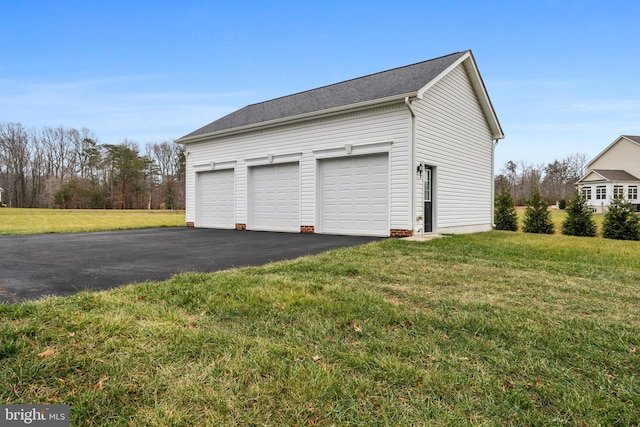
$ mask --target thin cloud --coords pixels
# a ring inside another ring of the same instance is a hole
[[[553,107],[555,111],[592,114],[607,113],[635,113],[636,117],[640,116],[640,100],[630,99],[602,99],[594,98],[592,99],[584,99],[576,102],[572,102],[555,105]]]
[[[51,126],[86,127],[92,130],[100,139],[115,142],[126,138],[144,141],[179,137],[224,115],[248,103],[253,93],[249,91],[223,92],[214,92],[179,90],[157,90],[163,79],[157,76],[128,76],[91,79],[69,82],[41,82],[0,79],[0,121],[20,122],[26,126]]]

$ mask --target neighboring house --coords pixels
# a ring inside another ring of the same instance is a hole
[[[215,121],[179,139],[186,149],[186,225],[201,227],[297,232],[386,236],[407,236],[417,233],[459,233],[491,230],[493,221],[493,153],[496,142],[504,136],[471,51],[465,51],[247,106]]]
[[[640,212],[640,200],[639,196],[640,182],[640,136],[623,135],[618,138],[603,151],[594,158],[587,166],[588,170],[587,174],[576,183],[578,190],[585,196],[588,205],[592,207],[595,212],[604,213],[614,197],[621,197],[629,201]]]

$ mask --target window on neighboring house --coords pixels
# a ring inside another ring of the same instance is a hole
[[[613,190],[613,199],[618,198],[622,199],[624,196],[623,186],[621,185],[614,185]]]
[[[592,192],[591,187],[583,187],[582,189],[582,193],[583,197],[587,200],[591,200],[592,196]]]
[[[629,186],[628,189],[628,199],[631,200],[638,200],[638,186]]]
[[[596,199],[599,200],[606,200],[606,186],[597,186],[596,189]]]

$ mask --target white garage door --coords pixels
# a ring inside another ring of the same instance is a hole
[[[299,165],[298,162],[252,167],[250,171],[250,182],[249,203],[250,221],[247,227],[254,230],[300,232],[299,211]]]
[[[361,156],[322,160],[319,164],[320,193],[319,198],[320,205],[319,209],[321,229],[322,233],[389,236],[389,177],[388,154]]]
[[[207,228],[235,228],[234,213],[234,169],[205,172],[198,173],[198,190],[195,226]]]

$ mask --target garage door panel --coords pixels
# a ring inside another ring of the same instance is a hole
[[[300,227],[299,220],[299,163],[287,163],[274,165],[251,167],[250,198],[250,219],[249,228],[255,230],[280,231],[299,231]]]
[[[199,204],[196,211],[196,226],[206,228],[235,228],[234,195],[234,169],[220,171],[202,172],[198,174],[198,199]]]
[[[389,203],[389,170],[388,153],[376,155],[351,157],[322,160],[319,164],[319,172],[320,188],[319,201],[320,231],[326,233],[374,235],[388,235],[389,231],[388,221]]]

